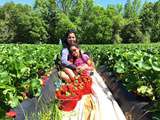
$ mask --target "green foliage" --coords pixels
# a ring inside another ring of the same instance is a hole
[[[159,49],[157,44],[157,46],[141,45],[130,46],[120,45],[116,45],[118,46],[114,46],[114,48],[111,46],[93,46],[87,49],[86,51],[91,51],[95,59],[100,58],[98,59],[101,65],[102,64],[106,64],[108,71],[114,72],[118,73],[120,78],[117,78],[123,80],[126,85],[128,89],[133,91],[136,89],[137,89],[143,85],[147,85],[148,87],[155,88],[155,81],[156,82],[158,82],[157,79],[159,79],[160,66],[159,55]],[[159,96],[159,92],[158,94],[155,90],[153,95]],[[130,87],[130,85],[132,85],[133,80],[135,85]],[[149,49],[147,48],[148,46],[149,48]],[[152,95],[151,98],[153,97]]]
[[[108,71],[116,74],[117,79],[121,80],[126,87],[130,91],[135,92],[140,95],[149,97],[153,101],[154,105],[151,111],[155,114],[159,112],[159,106],[160,86],[160,49],[159,51],[160,45],[158,44],[135,44],[131,45],[88,45],[82,46],[82,49],[88,52],[92,53],[93,60],[97,62],[95,64],[97,67],[105,63]],[[4,105],[14,107],[18,105],[20,100],[21,101],[24,99],[22,93],[25,92],[29,92],[31,95],[36,96],[40,95],[40,90],[41,88],[38,73],[37,75],[38,70],[43,69],[47,71],[53,67],[53,59],[56,54],[60,52],[60,46],[50,45],[1,45],[0,48],[1,53],[0,56],[0,80],[1,78],[0,85],[0,98],[4,103]],[[58,113],[58,117],[60,117]]]
[[[12,42],[14,38],[16,33],[15,30],[15,25],[13,24],[15,19],[14,20],[14,16],[13,14],[15,11],[15,4],[11,3],[7,3],[2,7],[0,7],[0,43],[7,43]]]
[[[150,43],[151,42],[150,38],[150,34],[147,32],[146,31],[143,37],[143,43]]]
[[[75,24],[71,21],[70,21],[69,17],[65,14],[61,12],[60,11],[57,15],[57,19],[58,21],[55,32],[57,37],[58,40],[57,41],[56,42],[56,43],[60,42],[58,41],[60,39],[62,39],[64,35],[68,29],[76,29],[76,25],[73,25]]]
[[[0,43],[8,43],[12,41],[15,35],[15,34],[14,30],[10,29],[10,28],[8,24],[5,20],[1,20],[0,18]]]
[[[122,39],[119,34],[116,34],[112,37],[114,37],[113,40],[115,44],[120,44],[122,41]]]
[[[41,105],[43,106],[42,111],[38,112],[39,113],[34,113],[29,116],[27,115],[25,116],[25,120],[29,120],[31,119],[35,120],[33,119],[48,120],[62,120],[62,112],[63,111],[59,110],[58,105],[58,101],[56,100],[54,100],[47,105],[45,103]]]
[[[92,46],[88,47],[84,46],[83,50],[89,51],[92,53],[93,57],[96,61],[96,66],[98,62],[98,65],[105,64],[107,68],[107,71],[110,72],[114,73],[116,77],[116,79],[121,80],[128,90],[137,94],[137,95],[146,96],[153,102],[153,107],[150,112],[153,112],[154,116],[153,118],[158,118],[159,112],[159,107],[160,101],[159,103],[160,89],[160,60],[160,48],[159,50],[160,45],[158,44],[146,44],[144,45],[140,44],[136,44],[134,45],[116,45],[112,46],[107,45],[107,46],[103,45],[97,46]]]
[[[38,34],[40,35],[38,36],[47,35],[43,37],[47,38],[45,39],[42,37],[41,40],[42,38],[41,42],[43,39],[43,42],[48,43],[56,43],[56,35],[55,31],[57,23],[57,20],[56,15],[57,17],[56,10],[56,1],[54,0],[35,0],[35,3],[33,11],[40,16],[40,20],[38,21],[42,21],[41,26],[40,25],[41,29],[43,26],[43,32]],[[33,25],[35,24],[34,22]],[[44,33],[45,31],[45,34]],[[37,40],[38,42],[38,39]]]
[[[81,20],[82,22],[81,21],[81,26],[83,26],[82,30],[84,30],[81,33],[81,43],[91,43],[91,44],[95,42],[95,40],[97,44],[110,43],[111,43],[112,33],[112,28],[111,30],[112,24],[113,24],[111,19],[109,17],[108,12],[111,12],[107,9],[106,11],[104,8],[100,7],[99,6],[95,7],[92,5],[93,3],[90,3],[91,5],[87,5],[90,6],[89,10],[86,10],[84,15],[83,15]],[[90,11],[89,13],[86,11]],[[87,15],[90,14],[89,16]]]
[[[25,14],[18,16],[17,33],[18,34],[17,36],[18,38],[17,37],[17,42],[34,43],[46,43],[48,38],[48,34],[46,28],[47,27],[44,20],[37,14],[34,12],[31,11],[27,14],[29,15]],[[26,41],[26,40],[30,40],[31,41]]]
[[[0,77],[1,81],[0,82],[0,98],[4,103],[4,107],[7,106],[11,106],[12,108],[16,107],[19,103],[21,101],[25,99],[26,99],[26,94],[29,94],[30,97],[35,96],[39,96],[41,92],[41,86],[40,81],[41,79],[38,73],[40,69],[41,70],[48,71],[53,67],[53,60],[54,56],[57,52],[58,51],[59,53],[59,47],[57,46],[45,45],[42,46],[38,45],[37,46],[31,45],[0,45],[0,53],[1,51],[0,58]]]
[[[27,5],[16,4],[12,3],[7,3],[1,9],[1,15],[3,19],[1,21],[0,19],[1,31],[0,29],[1,35],[1,42],[8,43],[12,42],[21,43],[33,43],[42,42],[46,42],[48,38],[48,34],[46,30],[46,25],[43,19],[37,13],[33,11],[31,7]],[[27,40],[29,39],[30,41]]]
[[[121,42],[126,43],[141,43],[143,40],[143,34],[141,30],[141,20],[139,18],[135,18],[133,19],[129,19],[128,22],[124,27],[121,32],[121,37],[122,35],[123,41]]]
[[[133,18],[138,16],[140,12],[141,2],[141,0],[127,0],[127,4],[126,2],[125,7],[124,11],[125,9],[124,14],[125,18]]]
[[[148,32],[150,35],[151,42],[159,42],[160,40],[159,41],[160,33],[160,21],[159,23],[160,19],[160,1],[155,2],[157,3],[145,3],[142,10],[140,17],[142,20],[142,29],[144,32]]]
[[[147,2],[143,5],[141,4],[141,0],[128,0],[124,6],[121,4],[113,5],[109,5],[105,8],[101,6],[96,5],[93,0],[35,0],[35,3],[33,7],[28,5],[14,4],[13,2],[7,3],[0,7],[0,43],[58,43],[59,39],[63,39],[64,33],[69,29],[74,29],[78,32],[78,36],[80,43],[89,44],[95,44],[128,43],[138,43],[159,42],[160,30],[160,15],[159,11],[160,7],[159,1],[152,3],[147,3]]]

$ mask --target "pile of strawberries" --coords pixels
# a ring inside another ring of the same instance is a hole
[[[89,76],[82,75],[75,78],[75,79],[69,82],[63,83],[57,91],[56,89],[56,98],[60,101],[59,108],[64,111],[70,111],[74,109],[77,103],[81,98],[84,95],[92,93],[91,87],[92,83],[92,78]]]

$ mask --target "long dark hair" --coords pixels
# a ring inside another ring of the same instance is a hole
[[[84,58],[83,58],[81,50],[79,45],[75,43],[76,44],[71,45],[69,49],[69,52],[71,55],[72,51],[71,52],[70,48],[74,46],[75,47],[79,49],[80,56],[84,62]],[[72,57],[73,59],[73,64],[77,58],[76,59],[73,55]]]
[[[67,41],[67,39],[70,33],[74,33],[76,38],[76,44],[78,44],[77,35],[76,36],[76,31],[72,29],[71,29],[67,31],[63,39],[62,38],[62,42],[63,48],[68,48],[69,50],[70,47]]]

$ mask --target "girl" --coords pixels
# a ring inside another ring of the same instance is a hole
[[[76,64],[76,68],[77,66],[76,72],[80,73],[84,75],[90,75],[90,73],[93,69],[94,71],[94,66],[92,61],[90,59],[88,55],[83,53],[84,54],[82,54],[80,49],[78,45],[75,44],[70,47],[70,52],[72,56],[71,62],[72,61],[75,66]]]
[[[79,73],[81,75],[90,75],[91,71],[95,70],[94,69],[94,66],[92,61],[90,59],[88,55],[83,53],[83,55],[78,45],[77,44],[73,44],[73,46],[72,44],[69,50],[70,54],[69,55],[69,62],[77,67],[75,68],[77,69],[73,70],[73,71],[68,68],[65,68],[65,73],[63,73],[63,76],[61,73],[61,79],[62,79],[68,82],[73,81],[74,81],[76,76],[75,73]]]

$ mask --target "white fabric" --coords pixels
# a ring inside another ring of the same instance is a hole
[[[84,95],[80,101],[78,101],[77,105],[74,110],[70,112],[66,112],[62,111],[62,120],[126,120],[125,116],[124,115],[116,101],[114,99],[111,93],[105,84],[103,80],[99,74],[95,71],[94,70],[94,75],[92,75],[93,85],[92,83],[93,94],[85,95]],[[87,99],[88,101],[92,101],[93,104],[89,104],[93,107],[90,110],[89,107],[87,107],[90,114],[89,113],[89,117],[86,117],[86,106],[85,108],[87,101],[86,103]],[[105,89],[105,93],[104,91]]]

